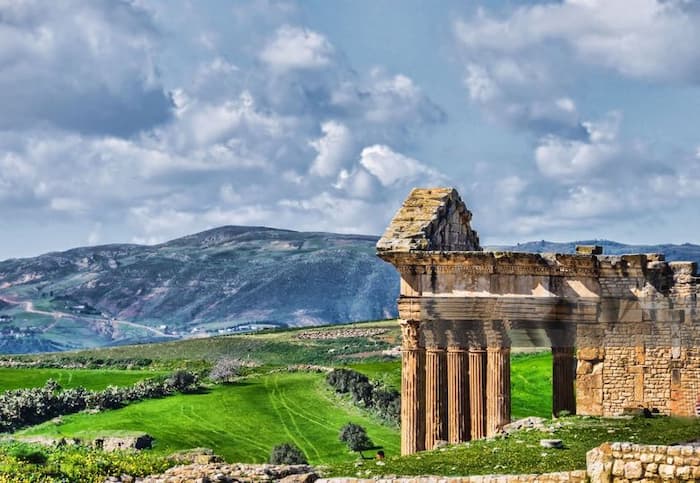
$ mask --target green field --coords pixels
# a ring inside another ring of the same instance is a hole
[[[512,418],[517,419],[529,416],[551,417],[552,405],[552,357],[550,351],[531,354],[513,354],[511,358]],[[356,370],[365,374],[371,379],[384,382],[388,386],[400,390],[401,374],[401,364],[399,360],[393,361],[372,361],[349,364],[345,367]]]
[[[39,387],[43,386],[48,379],[55,379],[63,388],[70,388],[81,386],[91,390],[101,390],[110,385],[121,386],[131,385],[140,380],[162,374],[162,372],[129,370],[101,370],[79,369],[31,368],[0,368],[0,392],[12,389]]]
[[[399,450],[399,434],[397,430],[380,424],[349,404],[342,403],[329,391],[321,373],[287,373],[283,372],[249,379],[241,383],[216,387],[206,394],[181,395],[133,404],[122,409],[94,414],[79,414],[62,417],[62,424],[46,423],[23,431],[19,434],[91,438],[112,431],[143,431],[156,438],[155,451],[165,454],[182,449],[198,447],[210,447],[230,461],[265,462],[273,445],[288,441],[295,443],[303,450],[312,463],[334,463],[356,459],[337,438],[340,428],[350,420],[365,427],[376,445],[382,446],[387,454],[397,454]]]
[[[170,368],[187,364],[195,367],[210,363],[221,358],[236,358],[267,366],[284,366],[292,364],[320,364],[333,365],[358,359],[358,355],[379,354],[381,350],[400,344],[400,330],[396,321],[380,321],[340,326],[342,328],[358,327],[363,329],[374,328],[388,329],[387,333],[374,337],[360,337],[325,339],[305,339],[299,338],[300,333],[311,331],[338,330],[339,326],[271,331],[264,331],[259,333],[189,339],[153,344],[133,345],[48,354],[16,356],[11,358],[22,361],[74,361],[95,360],[106,361],[150,358],[154,366]]]

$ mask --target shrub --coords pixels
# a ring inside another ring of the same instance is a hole
[[[398,424],[400,417],[400,395],[396,390],[384,388],[372,383],[367,376],[356,371],[345,369],[335,369],[329,373],[326,380],[338,393],[350,393],[354,402],[361,405],[370,410],[386,421],[392,424]]]
[[[176,390],[182,392],[186,392],[194,389],[196,385],[197,381],[197,376],[189,371],[183,370],[177,370],[167,379],[166,383]]]
[[[226,358],[218,360],[210,372],[209,377],[212,380],[216,382],[230,382],[232,378],[239,374],[241,365],[240,362],[235,360]]]
[[[36,446],[23,443],[17,443],[8,447],[7,454],[21,461],[38,465],[42,465],[46,462],[48,458],[47,454],[43,450],[43,449]]]
[[[364,427],[350,422],[341,428],[339,436],[340,441],[345,442],[351,451],[358,451],[360,452],[371,448],[375,445],[368,436]]]
[[[307,464],[308,462],[303,452],[296,445],[289,443],[283,443],[274,447],[272,450],[269,461],[272,464],[285,464],[289,465],[302,464]]]

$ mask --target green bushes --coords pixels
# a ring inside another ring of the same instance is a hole
[[[379,417],[392,424],[398,424],[400,419],[400,394],[395,390],[390,388],[386,388],[371,382],[367,376],[356,371],[345,369],[335,369],[329,373],[326,380],[337,392],[342,394],[349,393],[355,403],[363,406],[378,415]]]
[[[176,463],[168,461],[165,457],[146,452],[118,452],[108,453],[97,449],[80,446],[45,447],[40,445],[21,443],[0,444],[0,482],[11,482],[39,481],[44,482],[104,482],[107,477],[128,474],[136,477],[163,472]]]
[[[339,440],[347,444],[347,445],[350,450],[359,452],[370,449],[375,446],[367,434],[365,428],[354,423],[349,423],[342,427],[339,436]]]
[[[138,400],[163,397],[174,393],[190,391],[197,383],[196,375],[183,371],[179,371],[166,380],[158,379],[146,379],[128,387],[109,386],[101,391],[89,391],[82,387],[64,390],[53,380],[49,379],[43,387],[12,390],[0,394],[0,432],[11,432],[24,426],[38,424],[58,416],[74,413],[86,409],[116,409]]]
[[[271,453],[269,461],[272,464],[280,465],[281,464],[292,465],[303,464],[307,464],[308,462],[302,450],[290,443],[283,443],[274,447]]]

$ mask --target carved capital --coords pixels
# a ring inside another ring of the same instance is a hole
[[[420,320],[401,320],[400,324],[402,332],[402,348],[405,350],[415,350],[420,348]]]

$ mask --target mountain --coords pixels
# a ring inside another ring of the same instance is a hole
[[[395,317],[399,282],[395,269],[375,256],[376,237],[322,233],[308,233],[262,227],[225,226],[153,246],[119,244],[80,248],[23,259],[0,261],[0,354],[63,350],[236,332],[263,327],[319,325]],[[700,260],[700,246],[691,244],[642,246],[626,245],[610,241],[591,240],[566,243],[539,241],[492,249],[537,252],[573,252],[577,244],[601,244],[606,254],[662,252],[671,260]]]
[[[670,244],[648,245],[630,245],[608,240],[589,240],[570,242],[551,242],[543,240],[541,241],[532,241],[509,246],[499,246],[489,247],[489,249],[541,253],[574,253],[576,245],[598,245],[603,247],[603,254],[608,255],[615,255],[637,253],[663,253],[668,261],[694,261],[700,264],[700,245],[696,245],[688,243],[678,245]]]
[[[9,353],[59,350],[207,334],[231,333],[254,326],[304,326],[395,317],[398,280],[395,270],[375,256],[376,237],[322,233],[306,233],[261,227],[227,226],[180,238],[157,246],[120,244],[81,248],[24,259],[12,259],[0,262],[0,353]]]

